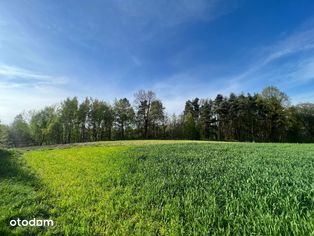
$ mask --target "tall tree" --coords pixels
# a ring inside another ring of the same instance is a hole
[[[290,100],[288,96],[283,92],[278,89],[277,87],[273,86],[269,86],[267,87],[266,87],[262,90],[261,95],[264,99],[269,100],[275,101],[279,103],[281,106],[286,107],[290,106]]]
[[[11,126],[10,127],[8,137],[10,145],[12,145],[16,147],[27,146],[33,145],[33,141],[31,135],[31,131],[29,126],[26,120],[22,114],[20,114],[16,116]]]
[[[262,98],[264,98],[266,102],[267,115],[268,121],[269,135],[268,139],[272,141],[283,141],[286,135],[288,126],[287,109],[290,103],[288,96],[277,88],[273,86],[269,86],[264,89],[261,94]]]
[[[115,128],[114,138],[123,139],[127,137],[138,137],[139,130],[142,138],[164,138],[177,139],[184,138],[189,139],[226,140],[274,142],[290,141],[295,142],[314,142],[314,105],[310,103],[291,106],[287,95],[274,86],[268,86],[260,93],[252,95],[236,95],[232,93],[228,96],[217,95],[215,100],[201,99],[197,98],[187,101],[183,113],[179,116],[169,117],[165,114],[163,104],[152,91],[146,91],[142,90],[135,94],[136,116],[130,103],[126,98],[115,100],[113,106],[99,99],[86,98],[80,105],[77,98],[69,98],[62,102],[60,106],[52,107],[47,107],[39,111],[31,113],[30,120],[25,114],[17,116],[10,126],[0,125],[0,145],[10,145],[19,146],[36,144],[37,145],[107,140],[111,140],[111,129]],[[134,119],[137,122],[135,127]]]
[[[152,115],[151,110],[152,102],[156,101],[157,100],[156,96],[154,92],[150,91],[139,90],[134,96],[135,96],[135,103],[137,112],[136,117],[139,128],[142,130],[142,135],[144,138],[148,138],[149,130],[150,126],[151,116]]]
[[[154,100],[156,101],[152,101],[151,105],[150,116],[151,116],[150,123],[151,128],[153,132],[153,137],[156,138],[160,137],[158,138],[164,137],[165,133],[165,129],[166,117],[164,113],[164,109],[162,102],[159,100]]]
[[[30,123],[31,133],[34,140],[37,145],[49,144],[54,143],[54,140],[51,140],[51,132],[53,132],[52,127],[52,123],[55,122],[57,114],[56,115],[55,108],[53,107],[47,107],[42,110],[37,112],[36,112],[32,115]]]
[[[135,113],[128,99],[127,98],[123,98],[123,99],[116,100],[115,99],[113,108],[114,112],[114,117],[115,123],[119,131],[119,137],[123,139],[125,138],[125,130],[133,123],[135,115]]]
[[[213,136],[215,133],[215,126],[213,125],[215,121],[212,110],[213,102],[210,100],[206,99],[201,101],[200,112],[200,134],[202,139],[208,139],[213,138]]]
[[[63,141],[66,143],[76,142],[77,141],[78,133],[78,115],[77,117],[78,109],[78,101],[76,97],[72,98],[73,99],[67,98],[61,105],[61,121],[63,128]]]
[[[108,104],[104,102],[104,109],[103,120],[103,124],[104,132],[102,138],[105,139],[111,140],[112,138],[112,130],[114,119],[114,113],[113,109],[110,104]]]
[[[1,120],[0,123],[0,147],[3,147],[8,146],[8,139],[9,129],[7,125],[1,124]]]
[[[214,106],[213,106],[215,117],[214,115],[216,122],[216,126],[218,127],[217,132],[217,136],[218,140],[224,140],[225,137],[226,123],[228,120],[228,103],[225,97],[224,97],[220,94],[218,94],[215,99],[214,102]]]
[[[294,132],[294,136],[298,135],[298,140],[302,140],[305,142],[313,142],[314,140],[314,104],[312,103],[303,103],[298,105],[294,108],[296,117],[295,118],[296,123],[294,123],[294,128],[295,128]],[[297,131],[297,135],[296,133],[296,129]]]
[[[200,99],[198,98],[194,98],[192,101],[190,100],[187,101],[185,105],[184,114],[186,114],[191,113],[193,117],[195,122],[197,123],[199,118],[200,112],[200,105],[199,103]]]
[[[90,121],[91,103],[91,99],[87,98],[85,98],[85,100],[79,105],[78,112],[78,116],[79,134],[79,140],[80,142],[84,142],[88,141],[88,130],[90,126]]]
[[[197,140],[200,138],[199,129],[198,131],[197,126],[194,118],[192,113],[190,112],[188,112],[188,113],[184,115],[184,135],[186,139]]]
[[[113,110],[110,105],[105,102],[95,99],[96,100],[92,100],[90,114],[90,121],[92,129],[93,142],[94,141],[104,140],[107,139],[111,140],[111,132],[113,124],[114,116]]]
[[[168,123],[166,131],[167,135],[167,138],[172,139],[180,139],[184,138],[183,131],[183,115],[178,116],[174,113],[171,117],[168,118]]]

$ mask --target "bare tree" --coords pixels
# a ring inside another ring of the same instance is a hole
[[[135,100],[134,102],[136,107],[137,113],[137,120],[141,129],[143,129],[143,134],[144,138],[148,138],[149,125],[151,117],[151,110],[152,102],[157,101],[156,96],[154,92],[149,90],[149,91],[140,90],[133,96],[135,96]]]

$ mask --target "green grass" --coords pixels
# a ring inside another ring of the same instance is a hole
[[[21,155],[15,152],[0,152],[0,235],[19,234],[115,235],[253,235],[314,235],[314,145],[286,144],[216,143],[203,142],[153,141],[137,141],[135,142],[112,142],[81,146],[26,151]],[[56,226],[51,228],[13,228],[8,226],[9,220],[17,217],[25,219],[40,218],[49,218],[55,220]]]
[[[36,177],[32,175],[26,165],[25,161],[21,158],[19,153],[12,151],[5,151],[0,149],[0,235],[19,235],[31,233],[35,235],[37,233],[41,233],[41,228],[32,228],[34,229],[18,227],[14,229],[9,227],[9,221],[16,218],[27,219],[36,217],[46,219],[48,215],[49,204],[45,200],[39,191],[40,185]]]

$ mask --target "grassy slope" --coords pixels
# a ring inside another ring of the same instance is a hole
[[[4,222],[12,218],[50,217],[56,221],[57,227],[40,232],[46,233],[93,234],[170,234],[174,235],[196,233],[224,234],[241,235],[255,233],[264,235],[275,234],[291,234],[306,235],[314,232],[314,145],[214,143],[160,142],[156,145],[145,145],[141,142],[124,142],[111,144],[100,143],[95,146],[87,146],[62,149],[29,151],[24,154],[23,159],[6,157],[1,159],[0,168],[7,174],[0,174],[0,194],[7,196],[0,201],[0,232],[6,230],[35,232],[39,229],[16,228],[12,230],[7,228]],[[24,160],[33,172],[20,166],[25,166]],[[144,142],[150,144],[155,142]]]
[[[0,149],[0,235],[9,235],[14,234],[18,235],[23,234],[34,234],[39,233],[43,230],[39,228],[21,228],[23,227],[13,229],[8,227],[10,220],[18,218],[25,219],[31,219],[35,217],[42,218],[48,218],[49,203],[44,199],[39,190],[40,186],[39,182],[34,175],[31,174],[24,161],[20,156],[20,154],[14,151],[5,151]]]

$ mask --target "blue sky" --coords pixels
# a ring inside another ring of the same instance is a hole
[[[257,92],[267,85],[276,85],[291,97],[292,103],[307,101],[314,102],[314,1],[276,0],[255,1],[247,0],[161,0],[157,1],[141,0],[136,1],[118,0],[71,1],[11,0],[0,1],[0,118],[2,122],[9,123],[15,115],[25,110],[37,109],[57,103],[69,96],[77,96],[81,99],[87,95],[110,101],[116,98],[128,97],[133,102],[133,94],[140,89],[152,89],[164,103],[169,114],[182,112],[185,101],[194,97],[213,98],[218,92],[227,95],[231,92]]]

